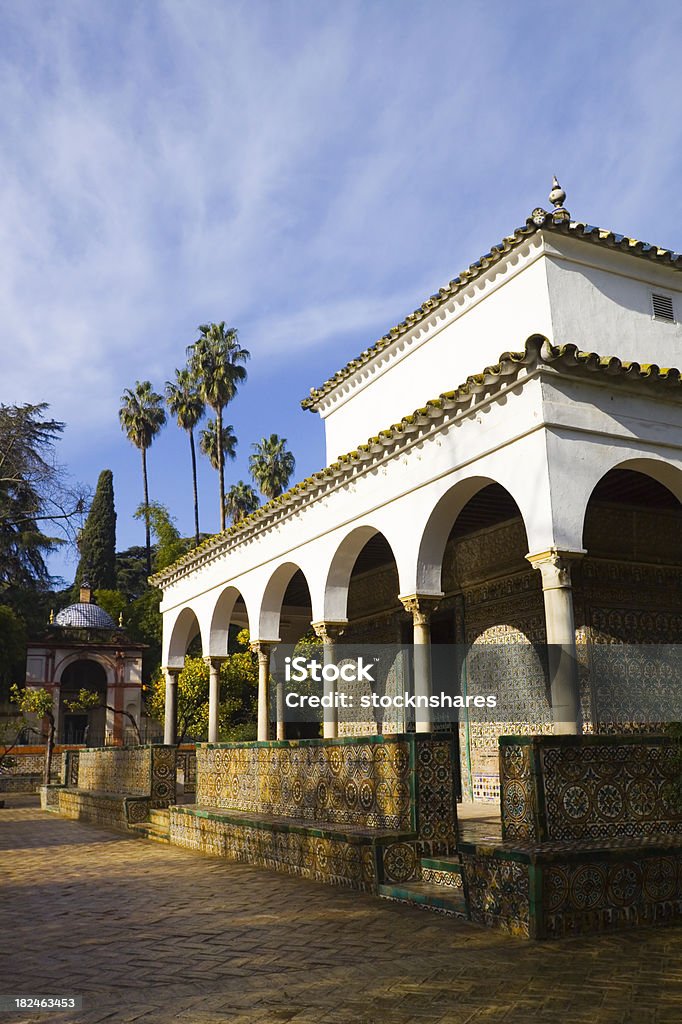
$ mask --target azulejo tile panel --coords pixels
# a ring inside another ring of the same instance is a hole
[[[682,848],[675,851],[661,851],[660,855],[643,855],[641,850],[618,858],[584,862],[551,863],[543,868],[543,934],[550,938],[600,931],[619,927],[668,921],[682,917]]]
[[[176,749],[171,746],[159,746],[151,747],[151,808],[166,808],[176,800]]]
[[[547,834],[548,839],[581,839],[623,837],[637,838],[659,835],[676,835],[682,837],[682,815],[673,808],[668,794],[670,787],[679,771],[676,750],[672,743],[656,743],[642,736],[637,743],[606,742],[598,745],[555,746],[548,744],[540,748],[542,778],[546,810]]]
[[[145,796],[150,794],[151,778],[151,762],[152,756],[150,747],[136,747],[134,748],[105,748],[89,749],[80,751],[78,767],[78,789],[84,791],[98,792],[119,795]]]
[[[405,831],[412,827],[412,810],[410,748],[407,740],[381,743],[354,743],[238,745],[198,748],[196,801],[199,806],[209,808],[227,807],[241,811],[285,816],[310,821],[360,825],[372,828],[393,828]]]
[[[670,795],[673,783],[678,773],[678,749],[669,738],[650,735],[592,735],[553,737],[501,737],[500,742],[500,760],[503,832],[505,839],[546,841],[612,839],[622,838],[643,839],[659,836],[682,837],[682,814],[672,804]]]
[[[535,840],[537,836],[537,813],[532,765],[532,747],[527,744],[519,744],[509,743],[500,746],[500,780],[503,835],[505,839],[514,839]]]
[[[373,893],[376,889],[376,851],[372,843],[351,842],[346,838],[335,838],[253,827],[198,815],[173,808],[170,815],[171,843],[188,849],[266,868],[278,870],[316,881]]]
[[[462,855],[463,872],[468,895],[471,920],[487,926],[500,928],[514,935],[529,937],[531,926],[529,865],[511,860],[504,860],[476,853]]]

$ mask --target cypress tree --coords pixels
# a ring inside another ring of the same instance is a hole
[[[116,588],[116,573],[115,554],[116,536],[115,532],[116,516],[114,505],[113,474],[108,468],[100,473],[94,497],[89,514],[78,541],[80,558],[73,586],[74,600],[78,600],[80,586],[83,581],[87,581],[94,590]]]

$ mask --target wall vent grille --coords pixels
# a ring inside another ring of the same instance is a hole
[[[669,322],[674,322],[674,315],[672,297],[656,293],[652,293],[652,303],[653,315],[655,319],[662,320]]]

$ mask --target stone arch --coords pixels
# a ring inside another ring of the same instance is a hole
[[[614,459],[613,463],[606,468],[602,466],[599,476],[592,481],[584,500],[581,524],[581,533],[584,541],[588,509],[591,497],[601,482],[611,473],[615,470],[628,470],[636,472],[650,478],[663,486],[682,504],[682,469],[662,459],[650,458],[638,458]]]
[[[187,606],[181,609],[170,628],[167,650],[163,663],[165,667],[181,669],[184,665],[186,651],[191,641],[201,632],[198,617],[191,607]]]
[[[285,595],[290,584],[296,574],[300,573],[305,581],[309,594],[311,590],[307,575],[297,563],[291,562],[285,562],[275,569],[264,589],[258,616],[258,636],[253,639],[272,641],[279,640],[281,611]]]
[[[229,631],[240,599],[244,606],[246,622],[240,623],[244,628],[248,626],[250,622],[248,610],[244,597],[240,590],[233,586],[228,586],[222,591],[217,599],[212,612],[209,629],[208,652],[211,656],[224,656],[228,653]]]
[[[431,512],[422,532],[416,561],[416,592],[422,594],[439,594],[442,590],[442,574],[443,560],[448,539],[458,518],[471,500],[487,487],[494,485],[501,487],[514,501],[524,522],[527,537],[528,532],[524,516],[515,495],[504,484],[487,476],[474,476],[460,481],[448,489],[440,498]]]
[[[352,572],[359,555],[371,539],[376,536],[382,536],[390,548],[398,568],[398,562],[394,548],[384,531],[370,524],[364,524],[353,529],[339,544],[332,558],[326,579],[323,606],[324,610],[323,617],[325,621],[346,621],[348,611],[348,597]]]
[[[85,657],[79,653],[68,654],[55,665],[54,676],[61,683],[64,673],[74,663],[86,661],[94,662],[102,668],[106,675],[106,686],[112,686],[116,683],[115,668],[113,660],[99,653],[89,649]]]

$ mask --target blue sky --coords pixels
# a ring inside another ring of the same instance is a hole
[[[324,465],[323,425],[299,408],[300,399],[543,204],[555,172],[566,189],[572,216],[677,249],[682,248],[682,95],[679,88],[682,6],[675,0],[564,5],[385,0],[371,3],[114,0],[0,0],[0,402],[46,401],[67,426],[58,454],[74,478],[93,486],[102,467],[114,470],[120,548],[143,541],[143,529],[131,516],[141,497],[140,457],[120,431],[117,414],[122,389],[149,378],[159,390],[183,360],[200,322],[223,319],[239,330],[241,344],[252,352],[248,382],[227,413],[240,441],[238,461],[227,468],[228,483],[246,477],[251,443],[274,431],[287,438],[297,460],[297,480]],[[148,453],[151,496],[169,506],[183,533],[193,529],[187,436],[170,423]],[[202,530],[218,527],[217,481],[206,463],[200,481]],[[70,582],[76,564],[63,552],[50,565]]]

